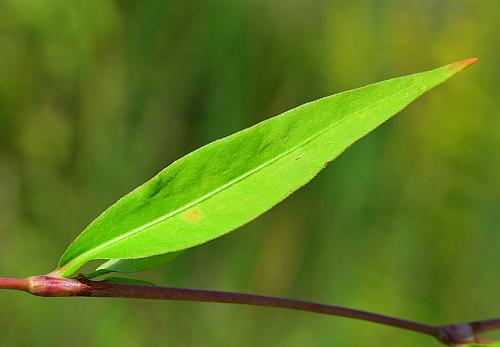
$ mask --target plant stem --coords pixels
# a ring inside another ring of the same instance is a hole
[[[206,290],[149,286],[112,283],[103,281],[91,281],[83,277],[72,279],[58,278],[46,276],[35,276],[24,279],[0,278],[0,289],[8,289],[21,290],[38,296],[55,297],[69,296],[112,297],[150,299],[241,304],[283,308],[357,319],[416,332],[435,337],[443,343],[451,345],[481,341],[476,334],[497,329],[500,329],[500,318],[475,322],[440,326],[434,326],[349,308],[328,305],[298,300],[250,294]]]
[[[0,278],[0,289],[4,289],[21,290],[27,291],[26,288],[28,288],[29,284],[28,279],[7,278]]]
[[[471,323],[470,324],[472,328],[475,333],[480,333],[487,332],[495,330],[500,330],[500,318],[495,319],[473,322]]]
[[[258,295],[218,291],[178,288],[148,286],[126,285],[102,282],[91,282],[92,290],[90,296],[99,297],[118,297],[186,301],[211,302],[253,305],[284,308],[338,316],[363,320],[422,333],[432,336],[437,336],[438,332],[438,328],[431,326],[405,320],[343,307],[334,306],[298,300],[289,299]]]
[[[211,302],[241,304],[284,308],[358,319],[418,332],[437,337],[438,328],[432,326],[377,314],[348,308],[321,304],[304,301],[250,294],[205,290],[149,286],[122,284],[87,280],[83,278],[77,279],[64,279],[45,276],[36,276],[25,279],[0,279],[0,289],[13,289],[26,291],[35,295],[52,297],[69,296],[114,297],[186,301]]]

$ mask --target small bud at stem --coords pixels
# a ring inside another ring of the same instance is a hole
[[[79,296],[90,296],[91,292],[91,287],[83,282],[76,279],[67,279],[44,276],[34,276],[28,278],[29,284],[29,292],[34,295],[46,297],[56,297]]]
[[[439,326],[434,326],[349,308],[327,305],[305,301],[281,298],[250,294],[193,289],[121,284],[99,281],[91,281],[82,275],[75,278],[62,278],[47,276],[33,276],[25,279],[5,278],[0,278],[0,289],[8,289],[25,291],[34,295],[46,297],[63,297],[78,296],[134,298],[190,301],[228,303],[275,307],[325,314],[363,320],[412,331],[432,336],[447,345],[455,345],[487,341],[477,337],[478,333],[490,331],[500,328],[500,319],[493,319],[468,323]]]
[[[476,342],[476,338],[474,332],[471,325],[467,323],[462,323],[464,324],[459,324],[443,326],[441,327],[439,332],[438,339],[445,344],[453,345],[460,344],[466,344]]]

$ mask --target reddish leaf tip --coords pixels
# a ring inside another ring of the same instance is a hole
[[[449,65],[449,71],[450,71],[454,72],[463,70],[468,67],[480,60],[477,58],[469,58],[467,59],[461,60]]]

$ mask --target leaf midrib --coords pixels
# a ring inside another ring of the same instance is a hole
[[[367,109],[375,107],[386,100],[401,95],[411,87],[407,86],[395,93],[382,98],[347,117],[342,118],[337,122],[326,128],[307,138],[303,141],[290,149],[285,151],[273,158],[239,176],[218,188],[191,202],[163,216],[132,230],[90,249],[69,261],[64,266],[64,267],[83,258],[85,259],[90,256],[109,246],[119,242],[138,233],[164,221],[165,220],[178,214],[206,200],[220,192],[249,177],[255,173],[302,147],[325,133],[330,131],[345,123],[350,118],[358,115],[366,111]],[[345,93],[356,91],[356,89],[344,92]],[[168,252],[173,252],[179,250],[178,248]],[[305,107],[307,103],[298,107]],[[392,80],[387,80],[383,82],[388,82]],[[150,256],[157,255],[152,253]],[[337,96],[344,93],[338,93]],[[317,100],[311,103],[319,101]]]

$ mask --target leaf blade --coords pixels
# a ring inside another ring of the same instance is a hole
[[[393,79],[320,99],[303,105],[225,138],[211,143],[179,159],[146,183],[121,199],[90,224],[70,246],[60,260],[58,274],[68,276],[84,263],[92,259],[137,258],[177,251],[198,245],[220,236],[248,222],[272,207],[312,179],[327,163],[336,157],[351,144],[390,118],[419,96],[476,61],[469,59],[423,73]]]
[[[126,278],[122,277],[110,277],[98,282],[103,282],[121,284],[130,285],[151,286],[155,286],[157,285],[151,282],[137,279]]]
[[[132,273],[137,272],[144,271],[161,264],[168,262],[178,256],[182,252],[173,252],[144,258],[130,259],[111,259],[97,267],[95,271],[85,275],[89,279],[111,273]]]

